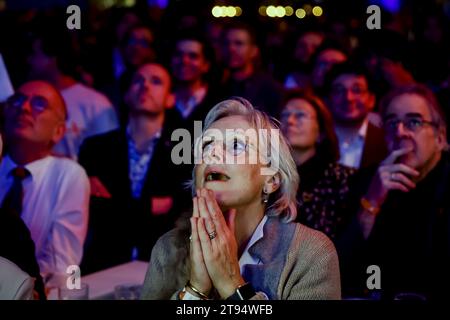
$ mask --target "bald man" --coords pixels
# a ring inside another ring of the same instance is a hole
[[[0,203],[3,212],[20,217],[29,229],[36,248],[36,255],[42,276],[47,280],[58,275],[65,274],[68,266],[79,264],[82,258],[83,246],[87,230],[90,186],[86,173],[77,163],[71,160],[53,157],[51,153],[52,147],[64,137],[67,113],[64,101],[59,93],[51,84],[41,81],[33,81],[23,84],[7,101],[5,111],[5,143],[7,151],[0,165]]]

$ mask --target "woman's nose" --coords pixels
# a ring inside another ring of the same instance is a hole
[[[218,164],[222,164],[224,159],[224,148],[222,144],[220,143],[215,143],[205,150],[203,157],[204,157],[205,161],[207,160],[209,164],[215,163]]]

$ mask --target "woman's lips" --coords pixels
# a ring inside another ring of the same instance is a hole
[[[230,178],[227,174],[220,170],[215,169],[211,168],[212,169],[207,169],[205,172],[205,182],[225,182],[229,180]]]

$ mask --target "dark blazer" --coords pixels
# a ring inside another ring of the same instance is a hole
[[[369,122],[365,142],[361,162],[360,168],[365,168],[370,166],[377,165],[387,157],[388,152],[384,136],[384,131],[380,128],[375,126]]]
[[[336,242],[340,260],[343,291],[345,295],[362,295],[367,293],[366,281],[368,277],[366,270],[369,265],[379,265],[381,272],[382,299],[391,299],[397,294],[404,292],[412,292],[421,294],[430,299],[437,299],[448,298],[448,285],[450,278],[448,273],[450,257],[450,156],[444,152],[441,161],[428,174],[423,180],[419,181],[414,189],[406,193],[399,191],[391,191],[377,216],[371,233],[367,239],[363,237],[357,215],[361,207],[360,202],[361,197],[366,193],[371,180],[376,172],[376,167],[368,168],[361,170],[350,180],[350,219],[347,223],[347,228],[341,233]]]
[[[82,265],[83,273],[91,272],[128,261],[132,258],[133,247],[138,249],[138,259],[148,261],[153,245],[160,236],[172,227],[179,210],[185,200],[184,194],[188,193],[182,186],[184,175],[180,173],[181,168],[174,165],[171,159],[171,152],[173,145],[170,139],[173,127],[166,122],[160,138],[155,147],[146,176],[140,199],[133,199],[129,174],[128,142],[125,129],[120,129],[86,139],[80,150],[79,160],[89,176],[99,178],[111,195],[111,199],[98,198],[91,195],[89,228]],[[156,214],[154,208],[155,201],[172,199],[172,206],[170,210],[162,214]]]

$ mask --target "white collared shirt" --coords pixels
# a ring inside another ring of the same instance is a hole
[[[362,158],[368,126],[369,120],[366,118],[359,130],[357,135],[350,138],[344,136],[341,130],[337,126],[335,131],[339,141],[340,157],[339,163],[346,166],[354,168],[360,168]]]
[[[84,241],[87,234],[90,187],[88,178],[83,168],[72,160],[48,156],[30,163],[24,166],[31,174],[23,180],[24,199],[21,217],[29,229],[36,248],[36,255],[40,268],[41,273],[44,277],[50,274],[65,273],[68,265],[77,265],[81,262]],[[0,203],[2,203],[13,182],[13,178],[9,172],[17,166],[9,156],[5,156],[0,165]]]
[[[181,114],[184,119],[188,118],[190,114],[194,111],[195,107],[202,102],[206,95],[207,91],[207,87],[203,86],[195,91],[191,97],[190,97],[186,103],[184,103],[178,99],[176,101],[175,106]]]
[[[254,244],[264,236],[264,231],[263,233],[264,226],[267,220],[267,216],[265,214],[264,216],[252,235],[252,236],[239,260],[240,271],[242,275],[245,264],[246,265],[257,265],[262,264],[261,260],[257,259],[250,255],[249,250]],[[198,297],[193,295],[186,291],[183,300],[201,300]]]

